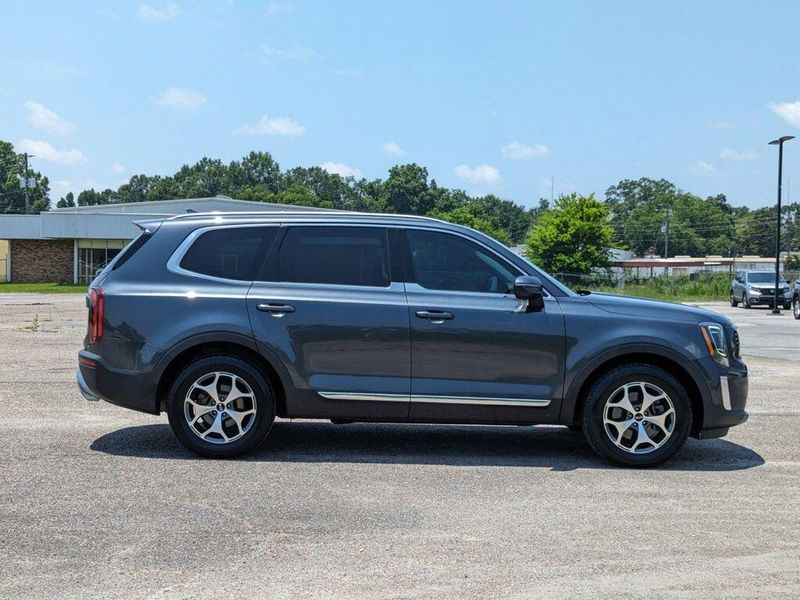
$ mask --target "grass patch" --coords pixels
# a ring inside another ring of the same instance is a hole
[[[595,291],[677,302],[725,301],[729,298],[732,276],[724,273],[714,273],[712,274],[703,274],[694,278],[689,276],[655,277],[651,279],[632,283],[627,283],[624,288],[600,285],[591,289]]]
[[[40,293],[44,294],[75,293],[86,293],[87,289],[86,285],[79,285],[55,283],[0,283],[0,294],[5,293]]]

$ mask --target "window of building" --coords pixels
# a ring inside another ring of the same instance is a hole
[[[261,260],[265,255],[278,232],[279,227],[227,227],[206,232],[198,237],[183,257],[180,264],[181,268],[197,273],[221,278],[237,280],[254,280],[255,270],[260,266]]]
[[[89,285],[94,278],[127,244],[130,240],[104,239],[79,239],[77,243],[78,247],[78,283]]]
[[[280,250],[278,260],[278,280],[287,282],[386,287],[390,285],[390,278],[387,233],[386,228],[364,227],[298,227],[289,228]]]
[[[436,290],[506,294],[512,292],[516,275],[509,266],[485,248],[460,236],[432,231],[409,229],[407,233],[411,256],[411,260],[417,283],[424,288]]]

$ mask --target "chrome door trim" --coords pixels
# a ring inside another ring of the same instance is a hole
[[[332,400],[378,401],[381,402],[410,402],[410,396],[407,394],[390,394],[372,393],[350,392],[319,391],[318,394],[324,398]]]
[[[446,404],[460,404],[490,406],[518,406],[543,408],[551,405],[551,400],[547,399],[524,398],[480,397],[432,395],[386,394],[380,393],[346,392],[318,391],[319,395],[326,399],[337,400],[371,401],[390,402],[412,402]]]
[[[483,397],[451,396],[428,395],[411,395],[412,402],[436,403],[441,404],[463,404],[493,406],[516,406],[539,407],[548,407],[552,401],[548,399],[523,398]]]

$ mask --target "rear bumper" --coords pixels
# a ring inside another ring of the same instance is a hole
[[[155,397],[155,392],[151,388],[142,374],[116,370],[107,367],[100,356],[81,349],[79,353],[79,370],[76,377],[79,390],[86,399],[91,401],[102,400],[118,406],[152,414],[159,414]]]

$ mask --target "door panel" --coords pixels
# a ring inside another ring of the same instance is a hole
[[[527,303],[513,296],[513,280],[520,271],[489,249],[471,240],[461,239],[451,242],[455,234],[440,232],[415,232],[409,229],[407,237],[412,281],[406,284],[411,332],[411,419],[470,421],[548,421],[557,414],[562,389],[565,348],[564,318],[558,301],[548,295],[543,311],[527,312]]]
[[[388,284],[388,256],[378,256],[368,230],[380,231],[385,242],[387,233],[383,228],[300,226],[291,228],[278,251],[275,278],[289,281],[254,283],[248,294],[248,311],[256,340],[276,353],[285,366],[298,393],[286,402],[292,416],[407,418],[410,387],[410,335],[406,300],[402,283]],[[325,279],[355,283],[363,283],[365,279],[386,281],[387,286],[328,284],[318,282]],[[317,280],[310,284],[303,279]]]

